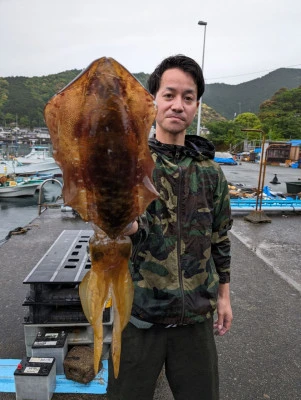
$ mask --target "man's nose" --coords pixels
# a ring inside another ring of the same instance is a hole
[[[172,106],[172,110],[176,111],[177,112],[182,112],[184,110],[184,106],[182,98],[180,96],[176,96],[173,101]]]

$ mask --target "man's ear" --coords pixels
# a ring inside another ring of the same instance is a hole
[[[197,108],[195,113],[195,117],[196,117],[198,113],[198,109],[199,107],[200,101],[197,101]]]

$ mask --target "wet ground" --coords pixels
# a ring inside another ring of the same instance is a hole
[[[271,269],[271,271],[277,274],[288,283],[301,293],[301,216],[293,213],[265,213],[271,218],[272,222],[270,223],[253,224],[244,220],[242,217],[234,217],[234,222],[231,234],[235,236],[242,244],[248,248],[258,257],[266,263]]]
[[[238,212],[234,213],[234,223],[231,233],[244,245],[250,249],[270,267],[272,271],[280,276],[296,289],[301,292],[301,213],[279,211],[275,212],[265,210],[264,215],[272,219],[272,223],[266,223],[254,224],[245,221],[244,217],[251,212]],[[264,185],[269,186],[271,190],[281,193],[286,194],[287,190],[286,182],[301,182],[301,169],[295,169],[287,167],[271,166],[267,164]],[[236,184],[242,184],[248,187],[258,187],[259,164],[249,163],[241,163],[240,165],[234,166],[221,166],[229,182]],[[274,177],[276,173],[279,184],[274,185],[270,183]]]
[[[257,188],[259,179],[260,165],[257,163],[252,163],[242,162],[237,165],[223,165],[221,166],[226,177],[228,181],[234,184],[243,184],[244,186]],[[264,184],[270,187],[274,191],[278,192],[287,193],[287,189],[286,182],[297,182],[301,182],[301,169],[296,169],[289,167],[284,167],[267,165],[264,178]],[[276,175],[279,183],[274,185],[270,183]],[[263,175],[263,169],[262,171],[262,177]]]

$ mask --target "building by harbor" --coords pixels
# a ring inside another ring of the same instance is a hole
[[[51,147],[52,148],[50,136],[48,129],[44,127],[39,127],[32,129],[34,130],[16,128],[12,129],[7,129],[0,126],[0,157],[5,158],[21,156],[27,154],[29,148],[35,145],[48,145],[51,151]]]

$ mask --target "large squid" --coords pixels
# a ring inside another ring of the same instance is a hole
[[[79,290],[83,310],[94,331],[94,371],[98,373],[103,343],[103,310],[108,297],[112,297],[114,313],[113,333],[111,346],[115,377],[118,377],[121,346],[121,334],[130,317],[133,295],[133,288],[128,266],[131,250],[131,240],[122,233],[126,227],[141,214],[158,195],[152,183],[152,173],[154,166],[147,143],[147,139],[156,114],[156,108],[152,97],[144,87],[122,66],[112,58],[103,57],[95,61],[74,80],[50,100],[45,106],[44,115],[51,136],[55,159],[62,169],[64,182],[63,195],[65,203],[77,211],[83,220],[93,222],[94,234],[89,243],[92,267],[81,282]]]

